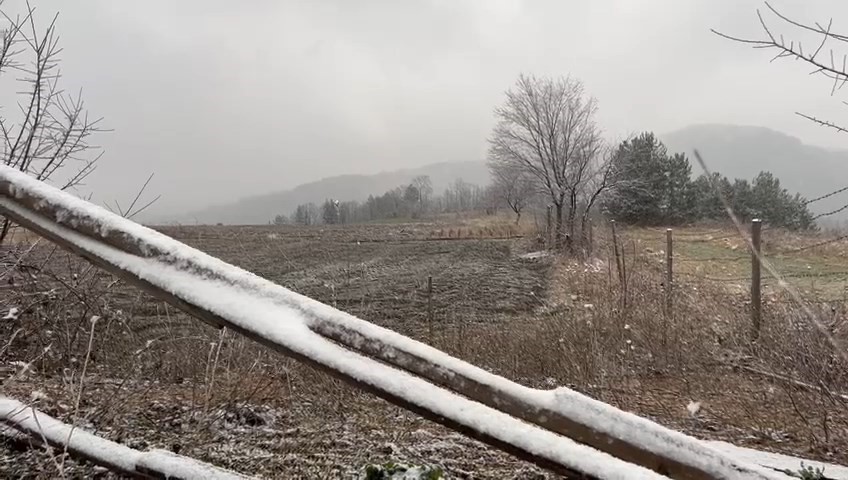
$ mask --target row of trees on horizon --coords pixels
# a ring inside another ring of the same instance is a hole
[[[274,220],[274,224],[285,224],[289,223],[301,225],[331,224],[345,224],[397,219],[416,219],[442,213],[454,213],[476,211],[494,212],[498,205],[491,186],[480,186],[458,178],[439,195],[434,195],[430,176],[419,176],[412,179],[411,183],[398,186],[379,195],[371,195],[363,202],[353,200],[341,201],[337,199],[329,198],[319,205],[312,203],[299,204],[289,216],[277,215]]]
[[[731,180],[718,173],[704,174],[692,179],[690,162],[682,153],[668,154],[663,144],[650,132],[619,144],[619,151],[614,160],[620,186],[603,195],[596,212],[625,224],[638,225],[678,225],[710,220],[718,221],[727,220],[726,201],[738,219],[746,222],[754,218],[766,219],[770,225],[796,230],[815,229],[815,221],[802,196],[790,194],[770,172],[762,171],[751,181],[744,179]],[[290,216],[276,215],[274,224],[319,225],[349,224],[398,219],[417,219],[445,213],[484,212],[491,214],[504,209],[514,212],[517,224],[528,209],[538,213],[545,208],[545,198],[538,191],[529,177],[513,178],[501,175],[484,187],[458,179],[440,195],[433,196],[429,178],[422,176],[377,196],[372,195],[364,202],[327,199],[321,204],[309,203],[300,204]]]
[[[597,101],[586,93],[582,81],[569,77],[552,79],[521,75],[515,85],[506,92],[505,102],[494,110],[497,122],[489,139],[488,165],[493,178],[490,185],[478,186],[459,180],[435,197],[429,177],[417,177],[407,184],[361,202],[327,199],[320,207],[313,204],[299,205],[289,218],[278,214],[274,223],[318,224],[340,224],[402,218],[419,218],[426,215],[477,210],[492,213],[501,208],[510,209],[519,221],[524,211],[552,208],[556,244],[571,252],[588,239],[589,218],[599,215],[636,225],[677,225],[705,220],[727,220],[727,205],[739,219],[761,218],[772,226],[801,230],[815,228],[815,220],[802,196],[788,192],[773,174],[763,171],[752,180],[727,178],[719,174],[693,176],[690,160],[683,153],[670,153],[653,133],[647,132],[615,144],[606,143],[596,121]]]

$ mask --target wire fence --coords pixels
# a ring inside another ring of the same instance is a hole
[[[805,201],[804,204],[806,205],[826,199],[836,195],[843,192],[848,191],[848,186],[846,186],[836,190],[812,199]]]
[[[837,237],[809,245],[794,248],[782,250],[775,252],[778,255],[790,255],[833,244],[836,244],[848,239],[848,234],[844,235],[841,235]]]
[[[848,304],[848,256],[843,255],[841,248],[829,249],[833,247],[844,247],[848,251],[848,234],[812,241],[782,233],[777,229],[762,228],[761,233],[767,233],[758,242],[759,256],[753,254],[751,237],[742,237],[739,232],[729,233],[725,230],[715,230],[671,232],[673,256],[659,255],[659,260],[666,264],[666,276],[681,284],[706,282],[737,290],[742,289],[750,292],[749,301],[758,288],[766,287],[770,302],[780,301],[797,302],[779,294],[789,286],[801,293],[805,304]],[[648,229],[648,237],[644,236],[644,231],[635,234],[644,243],[666,245],[669,234],[664,230]],[[754,263],[767,262],[771,268],[765,269],[754,268]],[[805,243],[800,245],[780,247],[782,242]],[[666,252],[649,250],[661,254]],[[777,275],[770,274],[773,269]]]

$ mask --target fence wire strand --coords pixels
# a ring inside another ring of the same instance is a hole
[[[774,276],[766,271],[762,273],[761,282],[762,286],[778,287],[786,280],[794,279],[798,280],[833,279],[840,281],[839,276],[848,280],[848,270],[820,271],[797,271],[798,266],[778,273],[779,277]],[[735,255],[726,255],[707,257],[693,257],[675,252],[673,260],[677,265],[732,264],[731,270],[738,271],[741,262],[749,262],[753,259],[746,247]],[[712,274],[678,270],[673,273],[675,278],[687,281],[703,281],[737,287],[748,287],[752,279],[751,274],[722,277],[719,271]],[[776,250],[772,252],[764,251],[762,255],[764,259],[778,260],[782,257],[791,257],[808,251],[848,240],[848,234],[846,234],[799,247]],[[712,233],[699,233],[674,233],[674,243],[686,244],[718,242],[726,239],[739,238],[739,233],[712,237]],[[844,298],[818,298],[804,299],[804,303],[813,305],[848,304],[848,297]],[[665,244],[667,238],[663,235],[642,240],[651,243]],[[770,298],[769,303],[797,303],[790,299],[780,299]],[[848,187],[836,192],[831,192],[830,196],[843,191],[848,191]],[[717,265],[715,270],[721,270],[721,266]],[[660,233],[656,229],[651,232]],[[845,291],[848,292],[848,284]]]
[[[843,240],[848,239],[848,233],[834,238],[809,245],[801,247],[783,250],[780,250],[774,253],[774,255],[790,255],[812,249],[820,247],[839,242]]]
[[[841,207],[830,211],[819,214],[812,217],[812,220],[816,220],[823,217],[834,215],[848,209],[848,204],[846,204]]]
[[[826,199],[833,196],[848,190],[848,185],[839,189],[804,202],[804,205],[808,205],[815,202]]]

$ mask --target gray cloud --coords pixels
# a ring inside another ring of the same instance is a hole
[[[763,4],[754,0],[633,1],[625,0],[565,1],[471,0],[390,1],[283,1],[228,2],[207,0],[127,2],[97,0],[69,3],[56,0],[37,3],[41,21],[60,10],[59,27],[64,48],[62,66],[68,90],[82,88],[89,108],[115,130],[97,139],[107,149],[103,162],[87,186],[99,200],[128,199],[151,171],[157,174],[151,190],[164,196],[155,211],[186,210],[251,194],[278,190],[332,174],[386,170],[441,161],[484,159],[493,109],[520,72],[578,76],[600,103],[599,118],[611,139],[641,130],[670,131],[692,123],[713,122],[762,125],[784,131],[808,142],[838,147],[844,140],[793,115],[799,109],[839,119],[845,110],[823,79],[808,76],[808,69],[794,62],[769,62],[769,55],[719,38],[709,32],[710,27],[741,35],[759,36],[755,10]],[[800,3],[783,0],[773,4],[806,20],[848,19],[848,4],[821,1]],[[14,11],[14,1],[3,6]]]

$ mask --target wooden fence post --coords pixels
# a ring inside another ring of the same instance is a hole
[[[432,276],[428,276],[427,291],[427,298],[428,320],[431,325],[434,319],[433,310],[432,300],[433,294],[433,285]]]
[[[752,339],[755,342],[759,336],[761,324],[761,264],[760,260],[761,250],[761,229],[762,223],[760,219],[753,219],[751,229],[752,250],[751,301]]]
[[[620,282],[624,283],[624,278],[623,274],[621,256],[618,243],[618,239],[616,231],[616,225],[615,220],[610,220],[613,245],[613,249],[617,267],[617,271],[619,278]]]
[[[671,228],[666,229],[666,277],[665,282],[666,310],[666,314],[669,319],[672,317],[673,307],[673,232]]]
[[[666,347],[668,343],[668,333],[673,317],[673,232],[671,228],[666,229],[666,257],[665,261],[666,265],[665,292],[665,324],[662,333],[662,346]],[[664,347],[663,352],[668,352]]]
[[[548,205],[546,213],[546,239],[545,237],[546,248],[551,249],[552,245],[552,205]]]
[[[619,280],[621,288],[622,288],[621,309],[622,314],[626,313],[628,300],[628,291],[626,267],[626,261],[624,257],[625,250],[623,244],[619,245],[619,241],[616,230],[616,224],[614,220],[611,220],[611,225],[613,245],[614,254],[616,261]]]

